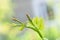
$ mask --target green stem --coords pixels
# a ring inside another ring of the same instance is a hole
[[[26,14],[27,17],[30,23],[34,26],[34,28],[31,27],[28,28],[32,29],[37,32],[42,39],[42,40],[44,40],[43,37],[40,31],[39,30],[34,24],[31,19],[30,16],[28,14]],[[36,28],[34,29],[34,28]]]
[[[42,40],[44,40],[42,35],[39,30],[37,30],[31,27],[27,27],[25,28],[29,28],[33,30],[38,33],[38,34]]]

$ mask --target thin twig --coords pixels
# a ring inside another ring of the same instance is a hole
[[[14,17],[13,20],[22,24],[22,22],[21,22]]]
[[[29,28],[33,30],[38,33],[38,34],[42,39],[43,40],[44,40],[40,32],[37,30],[31,27],[27,27],[25,28]]]
[[[27,13],[26,15],[27,17],[30,22],[35,28],[36,29],[29,27],[30,28],[36,31],[42,39],[43,40],[43,37],[41,33],[38,29],[33,23],[29,15]]]

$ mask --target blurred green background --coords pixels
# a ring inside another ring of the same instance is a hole
[[[28,13],[31,17],[32,18],[37,17],[35,16],[42,17],[44,20],[44,26],[43,33],[45,40],[48,40],[46,39],[51,40],[60,40],[60,30],[59,32],[60,28],[60,1],[58,0],[42,0],[44,1],[39,0],[35,1],[37,0],[0,0],[0,40],[41,40],[41,39],[38,34],[34,31],[30,29],[26,28],[22,31],[19,30],[19,27],[14,27],[12,26],[14,22],[12,20],[13,17],[15,17],[25,23],[27,19],[25,15],[26,15],[26,12],[28,12]],[[55,16],[54,17],[54,18],[51,17]],[[35,3],[36,3],[36,4],[35,5]],[[37,5],[38,4],[40,5]],[[50,9],[49,10],[49,8],[50,8]],[[47,9],[48,9],[48,10],[47,11]],[[51,19],[51,20],[50,21],[50,19]],[[42,25],[43,25],[43,24],[42,23]]]

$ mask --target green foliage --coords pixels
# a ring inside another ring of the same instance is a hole
[[[33,24],[40,30],[43,30],[44,28],[44,22],[43,18],[40,18],[36,17],[32,19]],[[28,22],[27,25],[28,26],[29,26],[33,27],[34,26],[30,24],[32,23]]]
[[[21,22],[15,18],[13,18],[14,21],[19,22],[20,26],[20,30],[23,30],[24,28],[28,28],[33,30],[38,33],[38,34],[42,40],[44,40],[40,30],[42,30],[44,26],[43,27],[44,23],[42,18],[38,19],[40,18],[37,17],[31,20],[31,19],[27,13],[26,17],[27,16],[29,22],[26,23],[28,24],[25,24]],[[17,27],[18,27],[18,26],[17,25]],[[31,26],[32,26],[32,27],[31,28]],[[40,29],[40,27],[41,27],[41,28]]]

